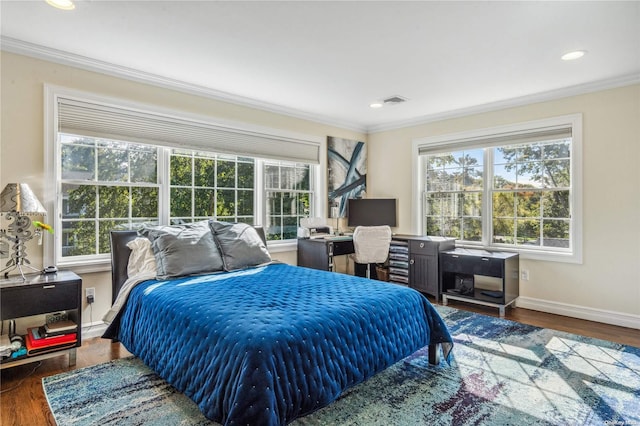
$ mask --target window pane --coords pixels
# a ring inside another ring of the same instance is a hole
[[[213,217],[215,213],[216,190],[212,189],[194,189],[194,216],[201,217]]]
[[[130,158],[131,182],[157,183],[157,148],[145,147],[141,147],[130,151]]]
[[[220,161],[219,159],[217,166],[218,167],[217,174],[217,186],[227,188],[234,188],[236,184],[236,163],[232,161]]]
[[[497,219],[497,218],[493,220],[493,243],[509,244],[513,244],[515,241],[515,219]]]
[[[463,196],[463,209],[462,216],[473,216],[480,217],[482,213],[482,193],[464,193]]]
[[[546,159],[558,159],[563,158],[567,159],[570,158],[570,151],[571,139],[565,139],[560,141],[548,143],[543,146],[543,157]]]
[[[254,184],[255,178],[254,179],[255,171],[255,166],[253,162],[249,163],[243,162],[238,162],[238,188],[254,188]]]
[[[235,218],[235,190],[217,190],[217,209],[216,214],[218,218],[224,217],[227,218]]]
[[[278,166],[270,165],[266,165],[264,174],[265,176],[265,189],[280,189],[280,174]]]
[[[426,215],[438,215],[442,214],[442,196],[438,194],[425,194],[425,209]]]
[[[482,237],[482,222],[480,218],[475,219],[473,218],[464,218],[462,220],[464,232],[463,233],[463,239],[467,241],[481,241]]]
[[[541,216],[540,209],[540,192],[518,192],[516,196],[517,206],[517,213],[518,217],[536,217],[536,218]]]
[[[545,219],[543,222],[543,246],[547,247],[570,248],[570,222],[567,220],[553,220]]]
[[[62,256],[70,256],[89,255],[96,254],[96,240],[95,221],[62,221]]]
[[[493,217],[504,218],[515,218],[515,194],[512,192],[493,192]]]
[[[95,180],[96,176],[95,169],[95,147],[79,146],[68,144],[63,144],[61,148],[61,171],[62,179],[85,180],[90,181]]]
[[[254,191],[250,190],[237,190],[238,198],[237,214],[240,216],[249,216],[253,214],[254,208]]]
[[[209,187],[213,188],[215,185],[215,160],[207,158],[194,158],[194,186],[199,187]]]
[[[125,221],[109,220],[104,221],[100,220],[98,224],[99,225],[98,238],[98,253],[103,254],[110,253],[110,230],[124,230],[129,229],[129,221]]]
[[[98,175],[97,180],[105,182],[128,182],[129,178],[129,166],[128,151],[121,149],[116,149],[115,147],[127,146],[123,144],[115,142],[111,143],[103,142],[98,150]]]
[[[452,237],[458,239],[460,239],[462,235],[461,232],[460,219],[456,218],[450,218],[445,217],[443,221],[444,228],[443,229],[443,235],[448,237]]]
[[[281,174],[281,189],[290,189],[292,190],[296,188],[297,179],[297,175],[296,171],[294,167],[287,167],[283,166],[280,168]]]
[[[96,214],[97,187],[92,185],[76,185],[62,184],[62,218],[66,219],[75,218],[94,218]]]
[[[190,186],[192,185],[192,158],[188,157],[172,155],[170,161],[170,179],[171,185]]]
[[[310,170],[308,165],[299,165],[296,170],[297,173],[296,188],[294,189],[306,191],[310,190]]]
[[[507,189],[515,187],[516,179],[516,171],[514,166],[505,164],[498,164],[494,166],[494,180],[493,187],[496,189]]]
[[[570,199],[570,191],[545,191],[543,194],[543,216],[547,218],[563,218],[567,219],[571,218]]]
[[[530,163],[518,163],[516,168],[517,172],[517,188],[542,188],[542,177],[541,162],[532,162]]]
[[[171,188],[170,193],[170,217],[192,216],[192,190],[189,188]]]
[[[437,216],[428,216],[426,219],[426,235],[439,236],[444,236],[441,224],[441,218]]]
[[[544,162],[544,186],[553,188],[564,187],[570,187],[570,160],[551,160]]]
[[[464,169],[463,181],[463,185],[465,190],[482,190],[483,186],[483,171],[482,167],[476,167],[470,168],[468,167]]]
[[[98,187],[100,218],[124,218],[129,216],[129,187],[119,187],[115,186],[105,187]]]
[[[158,188],[138,187],[134,187],[131,189],[132,195],[132,217],[145,218],[151,218],[156,219],[158,216]]]
[[[518,219],[516,222],[517,224],[517,244],[522,245],[540,245],[540,224],[539,220]]]

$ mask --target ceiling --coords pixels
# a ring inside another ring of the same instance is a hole
[[[640,1],[546,2],[326,1],[258,2],[232,1],[120,1],[78,0],[74,11],[59,11],[43,1],[0,1],[2,49],[128,77],[235,102],[364,131],[374,131],[463,114],[640,82]],[[409,99],[404,103],[372,110],[368,104],[396,95]],[[576,49],[588,51],[583,58],[573,61],[561,61],[560,55]]]

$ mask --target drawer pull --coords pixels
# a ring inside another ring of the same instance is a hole
[[[457,255],[451,255],[452,258],[459,258],[459,256]]]
[[[42,287],[44,288],[42,289],[49,289],[57,287],[54,285],[46,285]]]
[[[483,257],[480,259],[483,261],[489,261],[489,258]]]
[[[424,248],[425,244],[424,242],[421,242],[419,245],[420,248]]]

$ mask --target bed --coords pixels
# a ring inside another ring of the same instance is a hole
[[[185,259],[176,266],[207,260],[207,269],[219,268],[217,256],[222,259],[222,269],[170,276],[162,268],[166,262],[156,255],[164,248],[149,231],[143,238],[134,231],[111,231],[114,308],[104,317],[110,324],[103,337],[117,340],[173,386],[193,400],[207,418],[226,425],[245,424],[275,425],[286,424],[333,402],[346,390],[418,350],[429,345],[429,363],[438,364],[440,350],[448,359],[452,340],[444,323],[429,301],[417,291],[401,286],[348,275],[299,267],[270,261],[261,227],[210,221],[209,226],[218,252],[213,261],[203,253],[212,248],[209,242],[194,250],[194,243],[176,248],[168,244],[171,253]],[[148,247],[151,243],[156,260],[153,273],[148,264],[146,274],[131,270],[130,264],[153,263]],[[146,259],[139,259],[140,251],[133,242],[146,244]]]

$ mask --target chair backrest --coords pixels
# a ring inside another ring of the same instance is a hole
[[[383,226],[359,226],[354,230],[353,237],[353,241],[355,254],[354,259],[356,263],[381,263],[386,261],[389,253],[390,244],[392,236],[391,228],[385,225]]]

